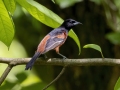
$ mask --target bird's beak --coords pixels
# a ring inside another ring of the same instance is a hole
[[[83,24],[80,22],[75,22],[74,25]]]

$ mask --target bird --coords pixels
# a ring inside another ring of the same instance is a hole
[[[59,27],[54,29],[50,32],[43,38],[39,44],[35,53],[31,59],[26,65],[25,70],[29,70],[29,69],[31,70],[33,65],[34,65],[35,62],[38,57],[42,55],[45,55],[45,53],[51,50],[55,50],[57,54],[61,56],[62,57],[64,58],[62,59],[66,59],[66,57],[60,53],[59,54],[59,49],[65,42],[68,36],[68,33],[70,30],[71,29],[75,26],[79,24],[83,24],[82,23],[77,21],[73,19],[66,19]]]

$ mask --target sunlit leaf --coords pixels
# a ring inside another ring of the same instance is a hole
[[[60,25],[63,21],[63,19],[62,19],[57,15],[53,12],[42,5],[32,0],[15,0],[23,7],[35,18],[44,24],[53,28],[55,28],[59,26],[60,26]],[[70,37],[75,41],[79,48],[80,51],[80,44],[79,40],[77,36],[74,32],[74,31],[71,30],[69,34]]]
[[[120,90],[120,76],[119,79],[118,79],[116,84],[115,85],[114,90]]]
[[[6,45],[9,47],[13,39],[14,35],[14,27],[11,17],[9,17],[9,15],[2,0],[0,0],[0,41],[1,41]]]
[[[59,26],[61,22],[62,24],[63,20],[57,15],[50,10],[45,7],[42,5],[32,0],[15,0],[23,7],[35,18],[44,24],[51,27],[55,28]]]
[[[8,11],[13,15],[14,12],[16,8],[16,4],[14,0],[3,0],[4,3]]]
[[[88,44],[83,47],[84,48],[91,48],[96,50],[100,52],[103,58],[104,58],[103,53],[102,55],[102,51],[99,45],[93,44]]]

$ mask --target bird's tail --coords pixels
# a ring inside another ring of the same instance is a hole
[[[26,65],[25,71],[26,70],[30,69],[31,70],[33,65],[36,60],[40,55],[40,52],[36,52],[32,58]]]

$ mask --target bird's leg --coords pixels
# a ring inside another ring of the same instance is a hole
[[[55,49],[57,54],[63,57],[63,59],[67,59],[66,56],[63,55],[59,53],[59,47],[56,47]]]
[[[63,59],[67,59],[67,57],[59,53],[57,54],[63,57]]]

